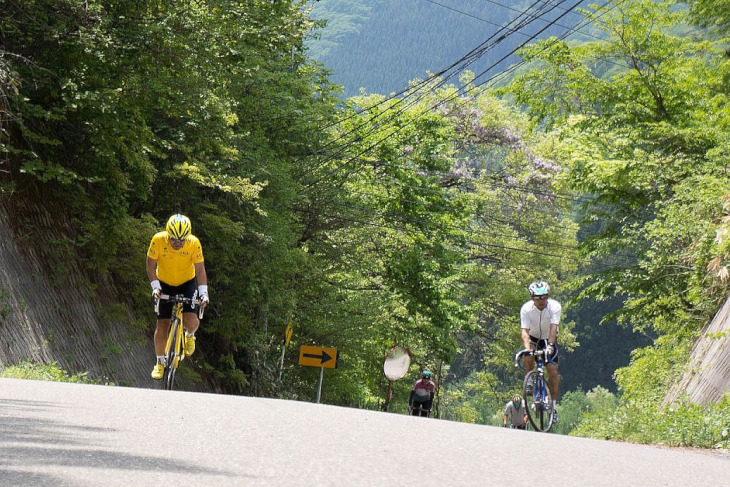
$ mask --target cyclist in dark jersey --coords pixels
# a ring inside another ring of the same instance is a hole
[[[433,402],[435,391],[435,384],[431,379],[431,372],[427,370],[424,370],[420,379],[415,382],[411,391],[409,401],[409,406],[412,415],[418,416],[429,417]]]

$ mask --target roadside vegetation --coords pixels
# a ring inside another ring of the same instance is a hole
[[[103,382],[89,377],[87,373],[81,373],[71,374],[63,369],[55,362],[47,364],[42,364],[30,361],[24,361],[14,365],[9,366],[0,369],[0,377],[7,378],[48,381],[105,385],[115,385],[108,382]]]
[[[187,213],[204,247],[212,302],[199,335],[201,380],[223,393],[312,400],[319,370],[296,365],[299,344],[333,347],[341,353],[336,373],[326,374],[323,403],[385,410],[382,360],[391,346],[406,346],[413,354],[411,375],[393,385],[392,412],[404,407],[417,370],[428,368],[440,379],[439,417],[492,425],[522,381],[511,360],[520,345],[519,308],[533,279],[547,280],[567,311],[560,329],[561,369],[571,387],[563,394],[558,432],[618,440],[727,448],[728,398],[702,409],[683,399],[665,409],[660,406],[667,389],[685,369],[691,346],[727,296],[730,258],[730,54],[730,16],[727,0],[696,0],[679,7],[673,2],[631,0],[585,9],[584,16],[601,35],[581,43],[558,37],[535,42],[519,51],[526,63],[498,88],[465,71],[416,80],[398,97],[368,93],[342,100],[326,69],[309,58],[303,41],[318,22],[309,19],[305,2],[152,1],[38,0],[4,3],[0,24],[0,199],[14,215],[14,231],[30,245],[43,226],[25,220],[23,201],[44,200],[68,233],[53,246],[52,265],[73,257],[84,261],[90,284],[107,279],[124,290],[135,315],[152,319],[143,264],[149,239],[173,212]],[[24,364],[5,369],[2,374],[78,382],[97,380],[62,370],[63,364]],[[294,336],[281,361],[285,324],[293,324]],[[571,370],[592,370],[570,384]]]
[[[612,398],[613,408],[602,403],[596,407],[589,392],[586,396],[585,408],[574,429],[570,431],[570,435],[642,443],[662,444],[672,446],[730,449],[730,443],[728,417],[730,413],[730,395],[725,395],[721,401],[703,407],[690,401],[685,397],[678,400],[670,406],[663,407],[649,400],[623,401],[619,402],[618,398]],[[570,411],[582,402],[571,396],[566,395],[559,411]]]

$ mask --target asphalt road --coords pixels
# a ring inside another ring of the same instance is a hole
[[[730,456],[536,433],[301,402],[208,394],[7,379],[0,379],[0,486],[124,486],[183,485],[202,486],[378,486],[393,485],[424,486],[648,486],[722,486],[730,473]]]

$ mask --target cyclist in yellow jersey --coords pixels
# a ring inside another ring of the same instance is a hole
[[[153,294],[153,299],[158,300],[161,294],[171,295],[182,294],[189,298],[201,300],[200,306],[204,308],[209,302],[206,273],[201,243],[191,232],[191,222],[185,215],[175,214],[168,220],[165,231],[154,234],[147,253],[146,268]],[[154,339],[157,362],[151,374],[152,379],[161,379],[164,371],[164,352],[172,314],[172,303],[161,302],[158,310]],[[185,304],[183,310],[183,324],[185,331],[185,348],[187,356],[192,355],[195,349],[195,333],[199,326],[199,320],[193,304]]]

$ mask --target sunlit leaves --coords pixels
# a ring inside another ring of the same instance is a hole
[[[656,338],[655,347],[636,353],[632,366],[618,372],[618,381],[627,400],[648,394],[656,401],[683,362],[679,354],[671,363],[664,360],[668,351],[687,346],[727,294],[721,280],[726,252],[723,247],[723,202],[730,191],[727,170],[727,142],[728,106],[727,77],[728,63],[722,42],[698,32],[682,37],[673,35],[687,20],[687,10],[662,2],[623,2],[601,19],[607,40],[572,47],[548,40],[525,51],[529,59],[540,63],[540,69],[517,78],[513,88],[518,100],[528,106],[533,119],[552,131],[556,141],[556,157],[569,171],[560,177],[564,187],[583,194],[579,214],[586,235],[581,248],[591,259],[594,272],[583,293],[601,301],[614,296],[626,298],[624,306],[617,314],[620,323]],[[714,22],[707,14],[722,8],[723,2],[693,2],[693,10],[707,25]],[[721,27],[725,21],[720,14],[716,25]],[[715,275],[708,280],[708,270]]]

